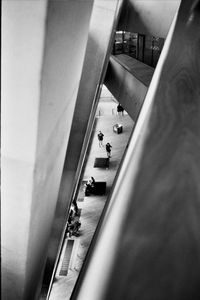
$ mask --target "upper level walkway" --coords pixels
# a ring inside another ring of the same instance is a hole
[[[114,60],[118,62],[120,64],[130,73],[140,81],[147,87],[149,87],[154,71],[154,68],[132,57],[125,54],[120,54],[118,55],[112,55],[110,59],[111,61]]]
[[[122,105],[129,114],[135,123],[139,115],[140,110],[144,101],[146,94],[154,72],[154,68],[151,67],[125,54],[118,55],[111,55],[105,79],[105,85],[114,96]]]

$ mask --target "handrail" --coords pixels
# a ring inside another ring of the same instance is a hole
[[[82,300],[161,299],[177,300],[182,299],[199,299],[200,295],[198,284],[200,272],[200,218],[200,191],[199,187],[200,171],[200,133],[199,129],[200,119],[200,58],[199,54],[200,34],[200,1],[192,1],[182,0],[178,14],[171,27],[144,103],[117,180],[106,212],[91,252],[75,290],[71,299]]]

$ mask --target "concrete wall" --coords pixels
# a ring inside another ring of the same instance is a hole
[[[113,36],[113,26],[116,26],[116,20],[122,1],[118,1],[114,0],[110,1],[104,0],[96,0],[93,7],[89,30],[89,35],[80,82],[70,135],[63,172],[56,211],[55,219],[51,235],[47,264],[46,269],[48,274],[52,270],[57,254],[62,232],[65,224],[69,205],[71,199],[80,174],[81,165],[88,142],[92,124],[95,114],[95,104],[99,98],[95,98],[96,92],[99,87],[103,72],[105,72],[109,57],[108,52],[111,53],[110,41]],[[94,108],[93,112],[90,111]]]
[[[123,12],[118,26],[118,30],[124,30],[132,32],[155,36],[166,38],[168,32],[174,16],[176,12],[179,7],[181,0],[160,0],[162,1],[154,0],[144,0],[146,1],[138,0],[128,0],[126,6],[124,6]]]
[[[200,115],[200,58],[199,53],[200,29],[200,1],[183,0],[177,20],[170,29],[169,34],[164,46],[137,123],[135,128],[105,214],[95,240],[95,244],[91,245],[90,252],[87,258],[87,264],[80,275],[79,286],[73,298],[83,300],[90,299],[102,300],[141,299],[184,300],[191,299],[198,300],[200,296],[199,282],[200,274],[200,190],[199,186],[200,174],[200,129],[199,125]]]
[[[32,1],[3,1],[2,6],[2,13],[3,17],[2,24],[2,142],[2,241],[2,293],[3,299],[23,299],[25,284],[27,273],[27,257],[29,249],[29,235],[31,212],[35,158],[36,151],[37,129],[40,89],[41,67],[42,63],[45,31],[45,22],[47,5],[47,1],[38,1],[35,3]]]
[[[88,35],[88,30],[93,1],[39,1],[4,1],[3,6],[3,74],[2,96],[3,100],[2,109],[3,118],[2,123],[2,136],[3,140],[2,155],[3,181],[2,224],[2,263],[3,299],[35,299],[39,291],[41,278],[47,253],[48,240],[56,206],[57,198],[64,160],[81,73]]]
[[[120,64],[120,60],[118,60],[111,56],[104,83],[106,86],[117,100],[121,104],[135,122],[137,120],[140,110],[147,92],[148,88],[144,83],[139,80],[130,72],[122,65]]]

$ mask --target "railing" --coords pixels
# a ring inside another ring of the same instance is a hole
[[[182,0],[178,14],[171,27],[138,120],[112,194],[100,226],[99,231],[89,252],[71,299],[82,300],[87,300],[156,299],[168,299],[172,300],[200,298],[199,284],[200,270],[200,190],[199,186],[200,176],[200,54],[200,1],[192,1]]]

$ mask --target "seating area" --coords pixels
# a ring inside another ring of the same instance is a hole
[[[94,168],[109,168],[109,158],[97,157],[99,158],[95,158],[94,164]]]
[[[90,187],[90,188],[89,190],[86,186],[85,191],[85,196],[90,196],[91,194],[96,195],[104,195],[106,192],[106,182],[96,182],[95,181],[94,186]]]

